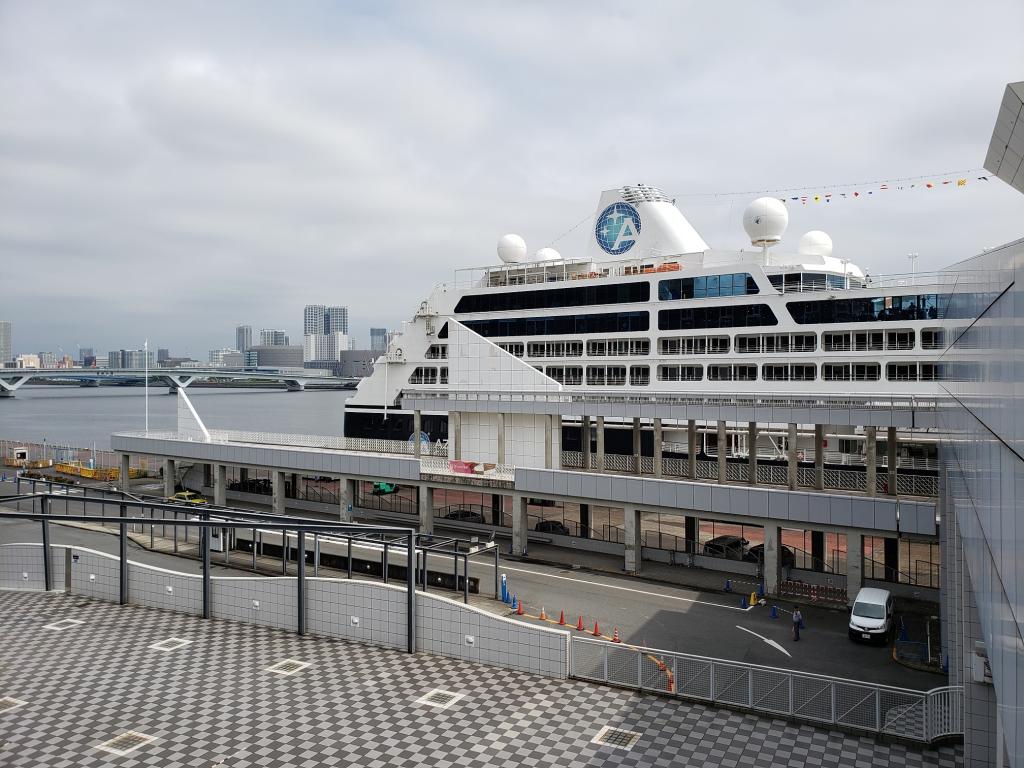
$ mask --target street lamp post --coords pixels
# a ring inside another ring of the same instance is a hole
[[[149,425],[148,391],[148,338],[144,343],[144,389],[145,411],[145,432],[148,437]]]

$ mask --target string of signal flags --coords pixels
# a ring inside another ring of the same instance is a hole
[[[787,204],[799,203],[805,205],[873,198],[895,192],[943,189],[963,189],[973,182],[988,182],[991,175],[983,169],[970,169],[932,174],[859,182],[770,189],[706,193],[692,193],[676,195],[675,199],[722,198],[739,196],[770,195]]]

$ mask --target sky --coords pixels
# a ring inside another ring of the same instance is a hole
[[[400,327],[434,286],[461,267],[495,263],[495,242],[508,231],[522,234],[531,250],[553,243],[566,257],[582,253],[600,191],[640,181],[666,190],[713,249],[750,247],[741,227],[742,209],[756,194],[716,198],[685,195],[849,183],[981,168],[1006,82],[1024,79],[1024,2],[1001,2],[496,2],[192,2],[0,0],[0,319],[13,320],[14,352],[138,348],[144,342],[203,360],[210,349],[233,345],[235,325],[285,329],[299,342],[304,304],[349,305],[352,333],[365,348],[370,326]],[[919,253],[918,272],[939,268],[1024,235],[1024,197],[999,181],[979,182],[974,174],[966,187],[894,192],[868,200],[790,206],[789,245],[810,228],[829,232],[837,254],[877,274],[909,271],[907,253]]]

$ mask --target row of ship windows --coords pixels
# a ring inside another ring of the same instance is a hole
[[[934,319],[955,315],[939,306],[946,297],[936,294],[791,302],[786,305],[796,323],[817,325],[843,323],[882,322]],[[650,329],[650,317],[647,311],[635,311],[561,316],[501,318],[463,321],[467,327],[485,337],[568,335],[617,332],[642,332]],[[731,306],[710,306],[658,310],[658,330],[691,330],[779,325],[774,311],[767,304],[739,304]]]
[[[582,357],[585,350],[587,357],[624,356],[648,356],[651,351],[651,340],[646,338],[611,338],[586,340],[531,342],[499,342],[498,346],[517,357],[542,358]],[[913,329],[880,331],[822,332],[821,337],[822,350],[826,352],[904,350],[915,349],[917,334]],[[735,352],[741,354],[767,354],[817,351],[818,336],[814,333],[791,333],[787,334],[740,334],[735,337]],[[662,355],[728,354],[734,342],[729,336],[691,336],[658,338],[658,353]],[[920,333],[921,349],[932,350],[945,348],[946,329],[922,329]],[[427,349],[426,359],[447,359],[447,344],[433,344]]]
[[[713,381],[813,381],[817,379],[817,365],[804,363],[776,364],[760,364],[657,365],[657,380],[670,382],[707,380]],[[578,386],[583,384],[585,371],[586,384],[590,386],[624,386],[627,382],[632,386],[647,386],[650,382],[650,366],[644,365],[627,366],[535,366],[537,370],[564,385]],[[881,379],[881,365],[877,363],[850,363],[835,362],[821,364],[821,379],[825,381],[877,381]],[[886,364],[886,379],[890,381],[935,381],[945,378],[943,374],[944,366],[940,363],[892,362]],[[418,366],[409,377],[409,384],[448,384],[448,367]]]
[[[625,283],[519,291],[489,294],[471,294],[461,297],[454,310],[457,314],[508,311],[645,302],[650,299],[650,285],[646,282]],[[755,278],[749,273],[744,272],[660,280],[658,284],[658,299],[662,301],[753,295],[760,293]],[[783,275],[771,275],[769,279],[773,287],[783,292],[805,290],[841,290],[847,287],[860,287],[864,284],[857,279],[822,273],[794,273]]]
[[[817,365],[800,363],[784,364],[753,364],[657,365],[657,380],[662,381],[702,381],[706,377],[710,381],[804,381],[817,380]],[[632,386],[647,386],[650,381],[650,365],[629,366],[557,366],[535,367],[551,378],[565,385],[582,385],[586,376],[586,385],[601,386],[625,385],[627,381]],[[882,368],[880,363],[846,363],[837,362],[821,364],[821,379],[825,381],[877,381],[881,379]],[[888,381],[936,381],[942,378],[943,365],[936,363],[895,362],[886,364],[885,373]]]

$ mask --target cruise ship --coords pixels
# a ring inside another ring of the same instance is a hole
[[[585,254],[566,258],[550,247],[530,255],[521,237],[506,234],[498,243],[499,264],[456,271],[455,280],[435,286],[346,405],[345,436],[413,440],[413,415],[399,409],[402,391],[446,390],[458,383],[449,381],[449,329],[455,324],[539,372],[560,390],[585,393],[776,394],[922,395],[934,390],[944,368],[939,356],[952,335],[956,314],[948,298],[949,277],[939,273],[873,278],[847,257],[834,255],[830,237],[821,231],[806,232],[789,252],[782,243],[789,219],[786,204],[777,198],[761,197],[746,207],[743,223],[754,249],[727,252],[710,248],[669,197],[655,187],[641,184],[602,192]],[[447,414],[422,414],[422,438],[434,441],[447,439]],[[574,440],[559,435],[565,448]]]

